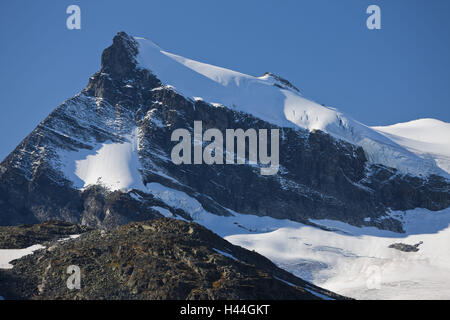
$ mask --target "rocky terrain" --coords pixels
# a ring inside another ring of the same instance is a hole
[[[65,222],[57,221],[46,221],[41,224],[31,225],[25,225],[4,227],[0,227],[0,249],[21,249],[37,244],[42,244],[46,242],[52,242],[68,236],[81,234],[92,230],[92,228],[85,226],[77,225]]]
[[[295,299],[344,299],[342,297],[312,285],[275,266],[271,261],[256,253],[231,244],[214,233],[195,223],[163,218],[140,222],[134,222],[109,231],[99,230],[88,231],[83,227],[58,223],[48,223],[31,227],[24,225],[13,230],[28,230],[31,239],[48,239],[43,233],[51,235],[84,232],[80,237],[70,240],[52,242],[46,248],[12,262],[14,268],[0,271],[0,294],[7,299]],[[69,265],[78,265],[81,270],[81,289],[68,290],[66,283],[69,274],[65,271]],[[4,228],[0,232],[1,238],[11,243],[20,243],[25,232],[15,234]]]

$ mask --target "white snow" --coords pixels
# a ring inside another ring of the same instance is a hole
[[[447,175],[433,160],[420,156],[404,147],[394,139],[354,120],[333,108],[323,106],[305,98],[298,91],[286,87],[282,88],[276,87],[274,83],[284,85],[269,75],[257,77],[196,61],[165,51],[149,40],[142,38],[135,38],[139,45],[139,53],[137,59],[140,67],[151,70],[166,86],[170,85],[175,90],[189,99],[198,100],[203,100],[215,106],[224,106],[251,114],[265,121],[284,127],[303,128],[311,131],[317,129],[327,132],[337,138],[363,147],[370,162],[382,164],[398,169],[402,172],[417,175],[435,173],[443,175]]]
[[[146,185],[146,190],[150,193],[156,197],[160,199],[171,207],[184,209],[187,212],[194,218],[203,211],[203,208],[199,202],[185,193],[174,189],[168,188],[158,183],[150,183]]]
[[[73,235],[69,235],[69,237],[63,238],[58,240],[58,242],[62,242],[74,239],[76,239],[82,235],[80,234],[75,234]]]
[[[274,276],[275,279],[284,283],[292,287],[297,287],[296,285],[290,282],[284,280],[278,277]]]
[[[325,300],[335,300],[314,290],[310,287],[307,286],[309,285],[305,285],[304,289],[315,296]],[[274,278],[288,285],[293,287],[297,287],[296,285],[292,283],[279,278],[275,276],[274,277]]]
[[[450,208],[437,212],[419,208],[405,212],[391,212],[392,216],[402,221],[406,233],[396,233],[371,227],[355,227],[342,222],[329,220],[315,220],[311,222],[334,229],[330,231],[296,222],[246,214],[240,214],[230,210],[233,216],[225,217],[212,214],[205,210],[199,202],[185,193],[156,183],[147,186],[163,201],[186,211],[199,223],[212,230],[232,243],[257,252],[267,257],[281,267],[314,284],[340,294],[359,299],[450,299],[450,251],[448,247],[450,240]],[[387,247],[395,243],[403,243],[413,245],[422,241],[418,252],[404,252]]]
[[[142,201],[142,197],[139,195],[133,192],[130,192],[129,195],[134,199],[138,201]]]
[[[159,119],[156,118],[152,115],[158,110],[155,108],[150,110],[149,110],[144,118],[145,120],[149,120],[153,122],[156,126],[161,128],[165,127],[164,123]]]
[[[450,124],[436,119],[420,119],[404,123],[401,123],[389,126],[385,126],[371,127],[375,130],[383,134],[390,139],[423,158],[427,158],[433,160],[440,168],[450,174]]]
[[[331,298],[316,291],[306,287],[305,290],[320,298],[324,300],[335,300]]]
[[[234,257],[234,256],[229,253],[219,250],[215,248],[213,248],[213,250],[222,255],[226,257],[230,258],[235,261],[238,261],[238,259]]]
[[[141,175],[139,171],[141,167],[138,154],[138,133],[136,128],[132,134],[124,136],[124,142],[107,142],[100,144],[93,150],[81,149],[77,151],[62,151],[59,156],[64,167],[62,169],[65,176],[74,182],[75,187],[80,188],[85,188],[91,185],[100,184],[106,187],[112,191],[117,190],[144,189]]]
[[[163,215],[165,217],[173,217],[173,215],[168,209],[157,206],[152,206],[151,208],[157,211]]]
[[[10,269],[14,267],[9,263],[12,261],[21,258],[25,256],[33,253],[34,251],[45,248],[45,247],[39,244],[38,244],[22,249],[0,249],[0,269]]]
[[[344,295],[359,299],[450,299],[450,251],[448,245],[450,238],[450,209],[435,213],[424,209],[416,209],[405,213],[394,213],[405,215],[405,234],[383,231],[376,228],[359,228],[337,221],[313,221],[326,226],[331,227],[338,231],[327,231],[300,224],[294,227],[281,228],[271,233],[231,235],[225,238],[233,243],[258,252],[275,262],[283,268],[319,286]],[[391,244],[400,242],[412,245],[424,241],[417,252],[403,252],[387,247]]]

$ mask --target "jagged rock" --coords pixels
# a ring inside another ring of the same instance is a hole
[[[92,228],[85,226],[75,225],[70,223],[58,221],[47,221],[41,224],[4,227],[0,227],[0,249],[21,249],[37,244],[41,244],[45,242],[49,242],[72,235],[81,234],[92,230]]]
[[[392,248],[400,251],[407,252],[415,252],[419,251],[419,246],[423,243],[421,240],[420,242],[414,245],[410,245],[402,243],[396,243],[389,245],[389,248]]]
[[[7,299],[294,299],[319,299],[319,296],[337,299],[345,298],[308,283],[277,267],[269,260],[258,254],[233,245],[200,225],[166,218],[131,223],[110,231],[95,230],[84,233],[78,238],[64,242],[58,242],[51,250],[43,249],[13,262],[13,269],[0,270],[0,294]],[[81,289],[67,289],[66,282],[69,276],[66,271],[69,265],[77,265],[81,270]]]

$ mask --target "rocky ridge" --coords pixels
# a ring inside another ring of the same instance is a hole
[[[307,299],[345,299],[343,297],[312,285],[275,266],[271,261],[256,253],[231,244],[214,233],[195,223],[163,218],[131,223],[107,232],[103,230],[92,230],[84,233],[76,239],[55,242],[46,248],[12,262],[14,268],[0,271],[0,294],[7,299],[179,299],[286,299],[292,300]],[[81,289],[67,289],[66,283],[69,276],[66,271],[69,265],[78,265],[81,271]],[[78,232],[81,226],[60,225],[59,229],[64,233],[70,228]],[[35,226],[34,230],[40,231],[41,226]]]

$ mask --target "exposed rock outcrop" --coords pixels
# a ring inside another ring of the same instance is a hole
[[[306,282],[275,266],[271,261],[256,253],[233,245],[200,225],[173,219],[155,219],[147,221],[131,223],[110,231],[96,230],[84,233],[76,239],[59,242],[13,262],[13,269],[0,270],[0,294],[7,299],[290,299],[340,299],[344,298]],[[77,265],[81,271],[81,288],[71,290],[65,285],[69,276],[66,271],[70,265]],[[33,230],[38,230],[41,226],[35,226]]]
[[[414,245],[412,245],[401,243],[396,243],[389,245],[389,249],[390,248],[405,252],[418,252],[419,250],[419,246],[424,243],[421,240],[420,242]]]

